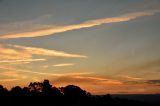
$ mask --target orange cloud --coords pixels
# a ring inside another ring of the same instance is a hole
[[[96,92],[94,91],[98,91],[102,89],[106,88],[106,86],[112,86],[117,87],[115,86],[123,85],[123,82],[122,82],[118,80],[109,79],[95,76],[90,77],[92,76],[82,75],[73,75],[71,76],[63,76],[52,79],[51,78],[51,83],[52,81],[53,85],[60,86],[64,86],[72,84],[77,85],[87,90],[91,91],[91,87],[92,89],[93,87],[92,91]],[[95,87],[96,89],[97,90],[93,90]],[[106,93],[106,90],[105,91]]]
[[[87,21],[77,24],[65,26],[56,26],[56,27],[54,26],[53,28],[43,29],[35,31],[25,32],[13,34],[8,34],[0,35],[1,40],[2,39],[15,38],[32,37],[44,36],[51,35],[58,33],[60,33],[72,30],[77,30],[77,29],[93,27],[99,25],[111,23],[115,23],[122,22],[130,21],[137,18],[145,16],[151,16],[155,14],[160,12],[160,10],[148,10],[150,11],[138,12],[127,14],[125,14],[120,16],[108,18],[104,18],[100,19],[92,20]]]
[[[8,78],[6,79],[0,79],[0,82],[10,82],[20,80],[18,79],[13,78],[9,79]]]
[[[87,58],[87,56],[76,54],[67,53],[63,51],[50,50],[41,48],[29,47],[14,45],[4,45],[0,44],[0,63],[8,63],[19,62],[17,63],[23,62],[21,63],[28,62],[40,61],[44,61],[47,60],[42,58],[38,59],[34,59],[33,56],[34,55],[50,56],[62,57],[69,58]]]
[[[28,62],[41,61],[45,61],[47,59],[24,59],[22,60],[4,60],[0,61],[0,63],[9,63],[12,62],[10,63],[15,62],[21,63],[19,62],[25,63],[23,62]]]
[[[19,49],[21,49],[26,52],[32,54],[39,55],[54,56],[61,57],[76,58],[87,58],[87,56],[77,54],[73,54],[67,53],[63,51],[59,51],[46,49],[41,48],[29,47],[22,46],[16,45],[12,45],[15,47]]]
[[[127,84],[122,82],[124,81],[109,79],[107,79],[95,76],[91,77],[85,76],[75,76],[69,77],[65,76],[63,77],[59,77],[56,79],[52,79],[51,81],[53,85],[58,86],[65,86],[71,84],[73,84],[79,86],[84,89],[92,93],[93,94],[108,94],[106,93],[115,94],[144,94],[149,93],[147,94],[154,93],[159,93],[160,87],[156,85],[146,84],[148,83],[136,84]]]
[[[7,71],[0,73],[0,75],[2,75],[12,77],[18,77],[19,76],[17,72],[13,71]]]
[[[49,73],[39,72],[26,70],[22,70],[18,69],[19,70],[15,70],[19,72],[29,73],[41,75],[52,76],[58,77],[65,76],[70,76],[83,75],[91,74],[93,72],[84,72],[70,73],[57,74],[55,73]]]
[[[74,76],[73,78],[84,80],[88,80],[89,82],[89,80],[94,81],[98,81],[98,83],[109,84],[122,84],[122,82],[117,80],[108,79],[99,77],[95,77],[83,76]]]
[[[56,73],[49,73],[41,72],[33,71],[22,69],[18,69],[14,67],[2,66],[0,66],[0,70],[1,69],[12,71],[19,72],[28,73],[40,75],[51,76],[59,77],[66,76],[75,76],[84,75],[93,74],[93,72],[79,72],[73,73],[75,72],[69,73],[64,73],[60,74]]]
[[[0,82],[5,85],[5,86],[10,87],[15,85],[15,83],[23,85],[28,83],[31,81],[41,81],[45,78],[49,79],[53,85],[54,86],[65,86],[69,84],[72,84],[80,86],[81,88],[86,90],[92,93],[93,94],[104,94],[109,93],[114,94],[121,93],[125,94],[130,93],[134,94],[138,93],[142,94],[149,93],[159,93],[160,88],[159,87],[157,84],[152,84],[158,82],[159,84],[159,80],[149,80],[148,82],[140,83],[136,83],[134,84],[130,83],[126,83],[123,81],[116,79],[107,78],[100,76],[93,76],[95,75],[91,72],[69,73],[55,74],[57,73],[49,73],[37,72],[26,70],[17,69],[13,67],[1,66],[0,68],[3,69],[7,70],[6,71],[2,73],[2,71],[0,74],[6,76],[7,76],[7,78],[1,79]],[[24,79],[23,75],[27,76],[27,72],[29,76]],[[12,82],[15,81],[14,83]]]
[[[0,73],[0,75],[2,78],[1,77],[0,82],[9,82],[13,81],[22,80],[26,79],[28,76],[26,74],[20,73],[16,71],[15,72],[16,68],[12,66],[0,66],[0,69],[2,69]]]
[[[57,67],[62,67],[69,66],[73,66],[75,64],[71,63],[64,63],[62,64],[56,64],[52,66]]]
[[[0,55],[0,60],[16,60],[23,59],[27,59],[32,57],[30,54],[23,51],[19,51],[10,47],[9,47],[6,45],[1,45],[0,43],[0,52],[1,50]]]
[[[128,76],[126,75],[121,76],[130,80],[142,80],[144,78],[134,77]]]

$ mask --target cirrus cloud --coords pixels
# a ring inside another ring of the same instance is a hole
[[[66,32],[67,31],[80,29],[84,28],[88,28],[93,27],[99,25],[113,23],[125,22],[129,21],[142,17],[147,16],[151,16],[155,14],[160,12],[159,8],[154,10],[150,10],[146,11],[138,12],[131,13],[118,16],[109,18],[105,18],[92,20],[82,22],[82,23],[70,25],[64,26],[57,26],[51,25],[51,28],[47,28],[39,30],[27,32],[22,32],[11,34],[4,34],[0,35],[1,40],[2,39],[17,38],[25,38],[34,37],[45,36],[52,35],[58,33]]]
[[[38,58],[38,59],[33,58],[33,55],[47,56],[56,57],[73,58],[87,58],[87,56],[83,55],[68,53],[67,53],[63,51],[51,50],[42,48],[30,47],[15,45],[4,45],[0,44],[0,63],[8,63],[19,62],[17,63],[24,62],[31,62],[40,61],[44,61],[47,59],[43,58]]]
[[[64,63],[62,64],[56,64],[52,66],[57,67],[62,67],[69,66],[73,66],[75,64],[71,63]]]

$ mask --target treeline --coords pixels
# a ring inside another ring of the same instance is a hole
[[[40,96],[48,96],[46,97],[50,96],[54,97],[69,96],[80,97],[84,97],[90,95],[90,93],[86,92],[87,91],[81,89],[80,87],[73,85],[69,85],[65,87],[55,88],[57,87],[52,87],[52,86],[49,82],[49,80],[45,80],[42,82],[32,82],[27,86],[29,87],[25,87],[21,88],[20,86],[16,86],[12,88],[10,89],[12,90],[8,90],[1,85],[0,86],[0,96],[6,97],[5,96],[21,97],[25,97]]]
[[[73,85],[69,85],[65,87],[61,87],[57,88],[52,86],[49,82],[49,80],[45,80],[42,82],[32,82],[26,87],[21,88],[20,86],[16,86],[14,87],[10,90],[8,90],[1,85],[0,86],[0,106],[116,106],[120,105],[125,106],[140,106],[145,105],[147,106],[147,104],[140,102],[131,100],[116,98],[112,98],[109,94],[101,96],[94,96],[92,95],[88,92],[84,90],[77,86]]]

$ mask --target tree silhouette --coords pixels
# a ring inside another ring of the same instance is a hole
[[[49,80],[44,80],[42,84],[42,91],[46,91],[52,89],[52,85],[49,83]]]
[[[69,85],[63,88],[63,92],[65,96],[76,97],[83,97],[87,95],[86,91],[81,89],[80,87],[73,85]]]
[[[42,84],[42,91],[44,96],[61,96],[62,94],[58,88],[54,87],[52,87],[52,86],[49,82],[49,80],[44,80]]]
[[[116,98],[112,98],[109,94],[101,96],[95,96],[77,86],[73,85],[69,85],[65,87],[56,88],[56,87],[51,85],[49,81],[50,80],[45,80],[42,82],[32,82],[26,87],[21,88],[20,86],[16,86],[12,88],[12,89],[8,91],[6,88],[1,85],[0,86],[0,106],[116,106],[120,105],[127,106],[143,106],[141,105],[150,106],[159,106],[159,104],[157,105],[151,105],[141,102],[131,100]]]
[[[32,81],[29,85],[29,87],[31,91],[40,92],[42,91],[42,83],[38,82],[33,82],[32,84]]]
[[[23,90],[23,95],[26,96],[31,96],[30,88],[29,87],[25,87],[21,90]]]
[[[7,96],[8,90],[1,85],[0,86],[0,96]]]
[[[23,91],[21,87],[20,86],[16,86],[12,88],[10,92],[12,96],[23,96]]]

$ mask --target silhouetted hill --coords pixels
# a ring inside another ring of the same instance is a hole
[[[121,95],[114,95],[112,96],[108,94],[106,95],[96,95],[98,96],[93,95],[77,86],[73,85],[69,85],[65,87],[61,87],[57,88],[53,86],[49,83],[49,80],[45,80],[42,82],[31,82],[28,86],[28,87],[21,88],[20,86],[16,86],[11,89],[12,90],[7,90],[6,88],[1,85],[0,86],[0,106],[153,106],[152,102],[146,102],[147,99],[145,99],[142,101],[140,101],[136,95],[129,96]],[[141,98],[149,98],[147,96],[143,95],[143,97],[141,95]],[[155,99],[153,100],[157,100],[157,98],[150,98],[150,100]],[[158,104],[154,103],[154,106],[159,106]],[[133,97],[133,98],[130,97],[134,96]],[[158,96],[157,96],[158,98],[160,97]]]

